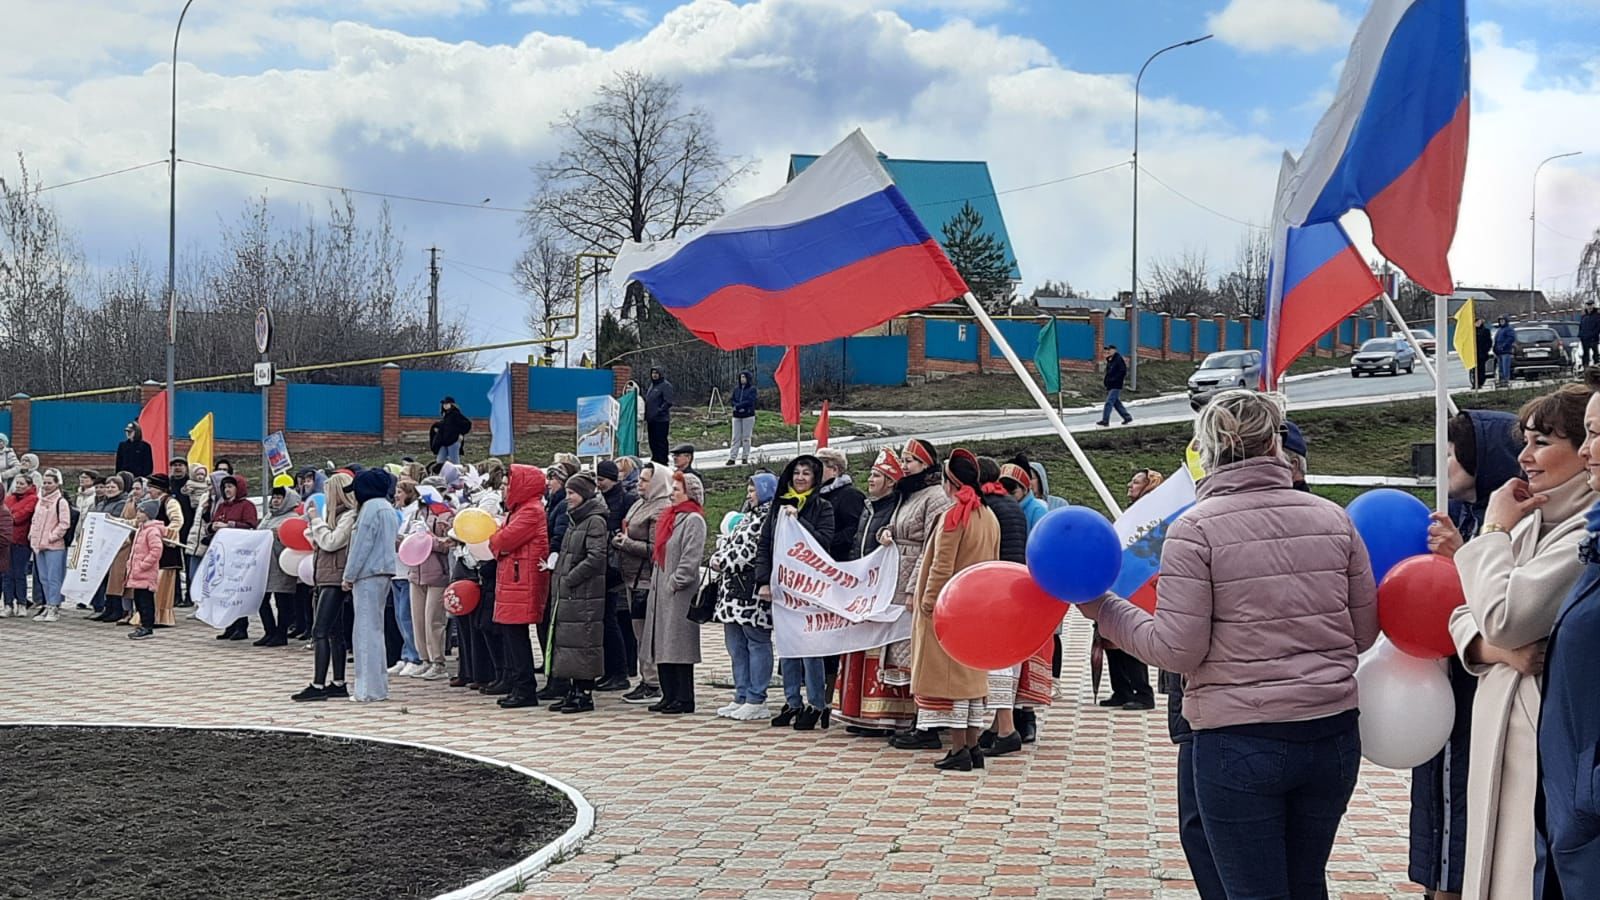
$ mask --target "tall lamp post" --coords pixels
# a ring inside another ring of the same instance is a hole
[[[174,35],[171,80],[171,125],[169,155],[169,244],[166,293],[168,318],[166,355],[167,429],[169,451],[174,432],[176,399],[175,388],[176,321],[175,278],[175,225],[177,92],[177,52],[183,21],[193,0],[187,0],[181,12]],[[157,460],[158,464],[165,465],[167,460]]]
[[[1131,281],[1130,299],[1132,303],[1132,314],[1130,324],[1130,348],[1128,388],[1137,391],[1138,383],[1139,333],[1138,268],[1138,201],[1139,169],[1138,165],[1140,84],[1146,69],[1157,57],[1171,50],[1194,45],[1210,39],[1214,35],[1207,35],[1166,46],[1150,55],[1141,67],[1136,78],[1135,91],[1132,169],[1133,168]]]
[[[1536,166],[1533,177],[1533,185],[1530,209],[1530,270],[1529,293],[1529,312],[1531,317],[1537,317],[1536,302],[1537,291],[1535,278],[1536,264],[1536,248],[1537,226],[1536,218],[1537,196],[1537,182],[1539,173],[1546,163],[1559,159],[1581,155],[1582,151],[1573,151],[1547,157]]]

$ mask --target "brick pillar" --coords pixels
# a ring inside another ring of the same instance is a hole
[[[268,389],[268,432],[287,432],[287,381],[279,376]]]
[[[400,368],[391,362],[383,366],[380,371],[380,384],[383,392],[382,399],[382,438],[384,443],[398,443],[401,434],[399,406],[400,384]]]
[[[926,348],[926,320],[921,314],[908,317],[907,324],[908,349],[907,354],[907,377],[925,378],[927,373]]]
[[[141,408],[163,390],[164,384],[152,381],[145,381],[140,386],[140,404]],[[175,402],[175,398],[168,398],[171,400]]]
[[[977,373],[982,374],[987,372],[991,354],[990,350],[991,346],[989,333],[975,319],[970,326],[977,329],[978,348],[977,353]]]
[[[1212,317],[1215,324],[1217,336],[1217,351],[1229,349],[1226,345],[1227,341],[1227,327],[1228,317],[1224,314],[1218,314]]]
[[[524,434],[533,430],[534,424],[528,401],[529,385],[529,365],[524,362],[512,362],[510,366],[511,385],[510,392],[510,399],[512,406],[512,434]],[[614,379],[618,373],[613,369]]]
[[[1200,350],[1200,316],[1192,313],[1187,316],[1190,333],[1190,345],[1189,359],[1192,361],[1203,356]]]
[[[10,405],[12,415],[10,444],[19,454],[30,452],[31,432],[31,400],[28,394],[18,392],[12,396]]]
[[[1173,326],[1171,313],[1160,313],[1161,329],[1161,344],[1158,358],[1165,360],[1172,358],[1172,350],[1171,335]]]
[[[630,365],[620,364],[613,367],[613,379],[614,385],[613,394],[620,397],[626,390],[627,384],[633,380],[633,370]]]
[[[1252,327],[1253,321],[1251,317],[1247,316],[1240,316],[1236,318],[1242,328],[1243,347],[1239,349],[1254,349],[1251,347],[1252,339]]]
[[[1089,314],[1094,333],[1093,357],[1090,361],[1093,365],[1104,355],[1106,313],[1096,311]]]

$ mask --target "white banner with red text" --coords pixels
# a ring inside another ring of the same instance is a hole
[[[895,595],[899,559],[896,547],[881,547],[865,558],[844,562],[835,561],[792,516],[779,511],[774,534],[772,590],[775,654],[782,658],[821,657],[877,648],[911,637],[911,616]]]

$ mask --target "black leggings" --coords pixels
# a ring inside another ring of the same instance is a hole
[[[313,684],[324,685],[331,662],[334,683],[344,683],[348,648],[347,623],[352,618],[349,614],[350,596],[337,586],[318,587],[318,598],[313,627],[313,634],[315,654],[315,668]]]
[[[693,674],[694,665],[690,664],[678,664],[658,663],[657,668],[664,701],[683,704],[692,710],[695,704]]]
[[[503,649],[504,667],[504,681],[511,690],[512,695],[521,698],[535,696],[538,690],[530,635],[526,624],[498,624],[493,626],[498,630]]]
[[[151,589],[135,588],[133,592],[133,603],[139,615],[140,627],[147,630],[152,629],[155,621],[155,594]]]

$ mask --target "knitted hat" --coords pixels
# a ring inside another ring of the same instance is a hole
[[[571,477],[566,483],[567,492],[579,494],[585,501],[593,498],[597,490],[597,486],[591,476],[581,473]]]
[[[882,448],[872,466],[872,470],[878,472],[893,482],[897,482],[904,477],[904,469],[898,457],[891,448]]]
[[[1019,488],[1025,491],[1031,491],[1032,485],[1030,476],[1022,467],[1014,463],[1008,463],[1001,466],[1000,471],[1000,479],[1003,483],[1012,482],[1004,485],[1009,489]]]
[[[386,471],[379,469],[365,469],[356,475],[352,484],[352,491],[359,506],[369,500],[388,496],[393,481],[392,477]]]
[[[620,481],[620,474],[616,462],[609,460],[601,460],[596,464],[595,473],[598,478],[606,478],[613,481]]]
[[[137,506],[137,512],[144,515],[151,520],[157,519],[160,513],[160,505],[158,501],[151,499],[140,502]]]

